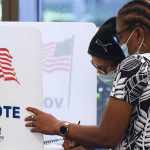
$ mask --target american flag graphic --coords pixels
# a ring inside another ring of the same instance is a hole
[[[11,80],[18,82],[16,83],[20,84],[18,80],[17,79],[16,75],[15,70],[12,65],[12,60],[13,58],[10,54],[9,50],[6,48],[0,48],[0,80],[7,81],[13,81]]]
[[[42,61],[43,71],[48,72],[46,73],[51,73],[57,71],[62,71],[69,72],[71,69],[71,63],[72,55],[74,44],[74,37],[69,38],[61,42],[50,42],[46,44],[44,44],[43,56]]]

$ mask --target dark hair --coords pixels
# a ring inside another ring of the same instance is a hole
[[[115,34],[116,36],[116,17],[113,17],[108,20],[100,27],[98,31],[92,39],[89,46],[88,53],[91,55],[96,57],[105,59],[111,61],[115,64],[117,65],[118,64],[125,58],[124,54],[121,49],[117,42],[114,39]]]
[[[136,0],[132,1],[124,5],[120,10],[118,14],[118,18],[121,18],[126,25],[128,25],[128,28],[132,30],[135,26],[141,25],[148,28],[149,30],[150,28],[150,1],[148,0]]]

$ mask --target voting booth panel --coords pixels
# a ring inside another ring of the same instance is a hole
[[[43,150],[42,146],[43,142],[42,137],[37,134],[30,133],[29,130],[24,127],[24,122],[23,120],[26,115],[24,108],[28,106],[34,106],[41,108],[45,111],[54,115],[62,120],[70,121],[76,123],[80,120],[83,125],[96,125],[96,71],[90,63],[91,58],[87,53],[89,43],[96,31],[96,25],[89,23],[30,23],[4,23],[5,27],[5,31],[7,34],[3,41],[7,41],[2,47],[12,49],[11,53],[14,58],[13,65],[15,72],[15,81],[7,82],[3,82],[0,86],[4,87],[2,91],[4,94],[0,95],[3,100],[1,104],[3,111],[7,112],[8,109],[13,117],[21,116],[20,119],[10,119],[12,126],[7,122],[8,118],[1,117],[3,127],[1,132],[2,136],[4,131],[4,126],[10,130],[8,133],[12,135],[9,138],[17,137],[19,142],[21,138],[22,143],[18,144],[17,140],[12,140],[11,143],[14,147],[20,148],[18,145],[30,145],[30,148],[25,149],[32,149]],[[62,138],[58,136],[44,136],[44,146],[45,150],[54,149],[62,149]],[[41,65],[42,81],[42,86],[40,82],[40,73],[39,71]],[[3,142],[0,141],[0,145],[5,144],[3,139]],[[43,96],[41,96],[41,87]],[[10,27],[10,31],[6,29]],[[11,32],[11,36],[7,37]],[[11,91],[10,95],[7,91]],[[2,150],[10,150],[5,148]],[[9,43],[15,44],[13,46]],[[4,100],[7,99],[8,103]],[[40,59],[40,65],[39,62],[39,57]],[[18,128],[16,124],[18,124]]]
[[[96,125],[96,89],[96,71],[91,64],[91,56],[89,56],[87,52],[89,43],[96,31],[96,28],[94,24],[88,23],[42,23],[35,26],[41,31],[43,43],[42,58],[42,67],[44,99],[43,98],[44,105],[43,109],[46,111],[55,115],[62,120],[70,121],[76,123],[80,120],[81,124],[88,125]],[[50,149],[59,149],[63,141],[61,137],[55,136],[45,136],[44,139],[45,146]]]
[[[26,27],[22,27],[7,25],[0,24],[0,84],[0,149],[5,150],[18,150],[35,149],[42,150],[43,148],[42,140],[42,136],[38,134],[31,134],[29,130],[25,126],[24,118],[27,114],[26,107],[31,106],[35,106],[40,108],[42,105],[42,83],[40,69],[41,71],[40,64],[40,57],[41,39],[41,35],[39,31],[33,28]]]

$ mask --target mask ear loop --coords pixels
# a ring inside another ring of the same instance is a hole
[[[145,39],[144,40],[144,36],[142,40],[142,41],[137,51],[137,53],[139,53],[141,48],[143,44]]]
[[[129,37],[125,43],[128,44],[128,43],[135,31],[136,30],[132,31],[132,32]]]

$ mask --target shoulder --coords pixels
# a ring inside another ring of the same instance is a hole
[[[129,73],[134,74],[138,72],[139,72],[143,73],[148,71],[150,67],[150,53],[149,55],[149,59],[146,55],[142,54],[136,54],[132,55],[128,57],[122,61],[118,68],[122,73]]]
[[[144,55],[139,54],[135,54],[130,56],[124,60],[122,62],[119,66],[116,75],[115,80],[114,80],[112,89],[111,96],[115,97],[119,99],[124,100],[127,102],[128,102],[133,105],[138,104],[139,98],[142,94],[144,89],[145,89],[148,84],[150,76],[150,59]]]
[[[143,56],[137,55],[132,55],[128,57],[122,61],[120,65],[120,69],[127,70],[133,69],[136,68],[142,64],[142,59],[141,61],[142,57]]]

